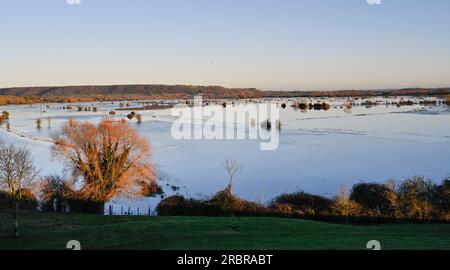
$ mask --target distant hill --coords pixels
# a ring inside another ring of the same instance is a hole
[[[191,98],[195,95],[199,94],[203,94],[205,98],[247,98],[270,97],[353,97],[376,96],[425,95],[450,95],[450,88],[411,88],[387,90],[347,90],[325,91],[262,91],[255,88],[227,88],[219,86],[202,86],[180,85],[158,85],[122,85],[100,86],[81,86],[29,87],[7,88],[0,89],[0,96],[9,96],[32,99],[41,98],[48,100],[54,100],[76,98],[89,98],[93,99],[100,98],[104,100],[119,98],[146,98],[150,97],[161,98]]]
[[[109,86],[73,86],[51,87],[29,87],[7,88],[0,89],[0,95],[8,96],[31,97],[67,97],[118,96],[181,96],[191,97],[198,94],[202,94],[208,98],[234,98],[259,97],[263,95],[261,91],[253,88],[249,89],[240,88],[236,89],[227,88],[219,86],[201,86],[179,85],[113,85]]]
[[[450,95],[450,88],[406,88],[404,89],[397,89],[367,90],[347,90],[325,91],[281,91],[283,92],[275,91],[268,91],[264,92],[264,97],[357,97],[380,96],[435,96]]]

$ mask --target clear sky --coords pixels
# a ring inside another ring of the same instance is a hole
[[[82,0],[80,5],[69,5],[66,0],[0,0],[0,87],[53,85],[120,84],[163,83],[168,84],[222,85],[228,87],[255,87],[266,90],[370,89],[412,87],[439,87],[450,86],[450,0],[382,0],[381,5],[369,5],[366,0]]]

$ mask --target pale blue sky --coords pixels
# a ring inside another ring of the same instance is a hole
[[[81,0],[81,5],[68,5],[65,0],[0,0],[0,87],[21,86],[150,83],[212,85],[221,85],[229,87],[254,87],[270,90],[368,89],[412,87],[437,87],[450,86],[450,0],[383,0],[381,5],[368,5],[366,0]]]

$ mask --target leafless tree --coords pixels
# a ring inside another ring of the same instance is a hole
[[[226,171],[229,177],[229,181],[228,185],[227,190],[231,195],[232,192],[232,185],[236,175],[242,172],[243,168],[241,164],[240,163],[236,161],[231,159],[228,159],[223,162],[223,167]]]
[[[13,145],[15,144],[7,144],[0,140],[0,189],[5,193],[10,209],[10,213],[14,220],[14,228],[15,236],[19,238],[19,228],[18,211],[20,202],[31,198],[33,183],[38,173],[32,162],[31,152],[24,147]]]

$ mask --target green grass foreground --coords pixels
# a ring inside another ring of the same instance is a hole
[[[19,249],[50,249],[59,250],[64,249],[69,240],[80,240],[83,249],[185,249],[190,250],[262,249],[280,250],[293,249],[364,249],[368,240],[379,240],[383,249],[450,249],[450,224],[408,224],[361,226],[333,224],[304,220],[294,219],[250,217],[137,217],[102,216],[73,214],[22,213],[21,218],[22,237],[16,240],[12,235],[12,223],[7,213],[1,212],[0,217],[0,250]]]

